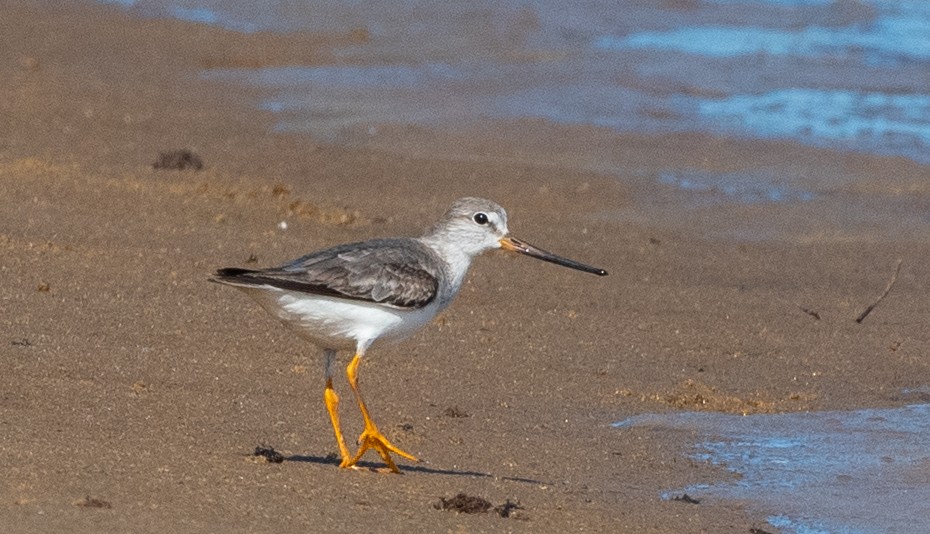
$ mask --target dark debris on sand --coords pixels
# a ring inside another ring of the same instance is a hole
[[[86,496],[85,498],[75,502],[74,505],[79,507],[86,508],[94,508],[111,509],[112,507],[111,503],[107,501],[90,496]]]
[[[186,149],[175,150],[160,152],[157,159],[153,164],[153,168],[157,169],[176,170],[184,170],[191,169],[197,171],[203,169],[204,165],[202,160],[198,155]]]
[[[470,496],[464,493],[460,493],[449,499],[440,498],[440,501],[433,506],[436,508],[442,510],[468,514],[481,513],[486,513],[491,509],[492,503],[480,497],[474,496]]]
[[[676,502],[681,502],[691,504],[700,504],[701,501],[685,493],[679,496],[672,497],[672,500]]]
[[[445,409],[443,413],[446,417],[455,418],[465,418],[470,417],[470,414],[461,409],[457,406],[453,406]]]
[[[520,519],[521,518],[526,518],[515,511],[524,509],[518,502],[513,502],[507,499],[505,503],[494,508],[495,512],[503,518],[508,518],[512,517]]]
[[[284,456],[272,447],[263,445],[260,445],[255,448],[253,456],[262,457],[269,463],[282,463],[284,460]]]
[[[526,519],[514,512],[524,509],[520,505],[507,499],[504,504],[494,507],[491,502],[481,497],[475,496],[470,496],[464,493],[459,493],[450,499],[440,498],[439,502],[434,504],[434,508],[441,510],[467,514],[486,513],[492,510],[503,518],[515,518]]]

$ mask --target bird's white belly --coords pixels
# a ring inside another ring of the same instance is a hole
[[[432,320],[438,310],[438,305],[432,304],[420,309],[412,310],[398,309],[367,302],[314,295],[265,286],[258,288],[244,288],[262,307],[294,329],[303,337],[324,348],[341,349],[354,349],[361,344],[365,348],[377,340],[397,341],[407,337]]]

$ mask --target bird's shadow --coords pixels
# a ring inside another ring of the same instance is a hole
[[[496,475],[477,471],[436,468],[418,464],[412,465],[398,465],[398,469],[403,473],[419,473],[435,475],[456,476],[488,478],[530,484],[549,484],[540,480],[528,478]],[[296,455],[286,456],[284,460],[290,462],[302,462],[338,466],[341,461],[333,454],[325,456]],[[360,461],[355,465],[359,468],[375,471],[383,470],[388,467],[383,463],[364,461]]]

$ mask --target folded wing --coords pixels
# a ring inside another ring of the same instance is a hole
[[[307,255],[282,266],[263,270],[232,268],[219,269],[211,280],[221,283],[243,287],[269,286],[294,291],[370,302],[399,308],[416,309],[427,305],[436,297],[439,287],[439,278],[442,267],[426,247],[417,241],[405,239],[385,239],[352,244],[342,245]]]

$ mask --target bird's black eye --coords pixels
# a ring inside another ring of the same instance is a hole
[[[473,217],[473,219],[477,224],[482,225],[486,225],[489,221],[487,214],[486,214],[482,212],[477,212]]]

